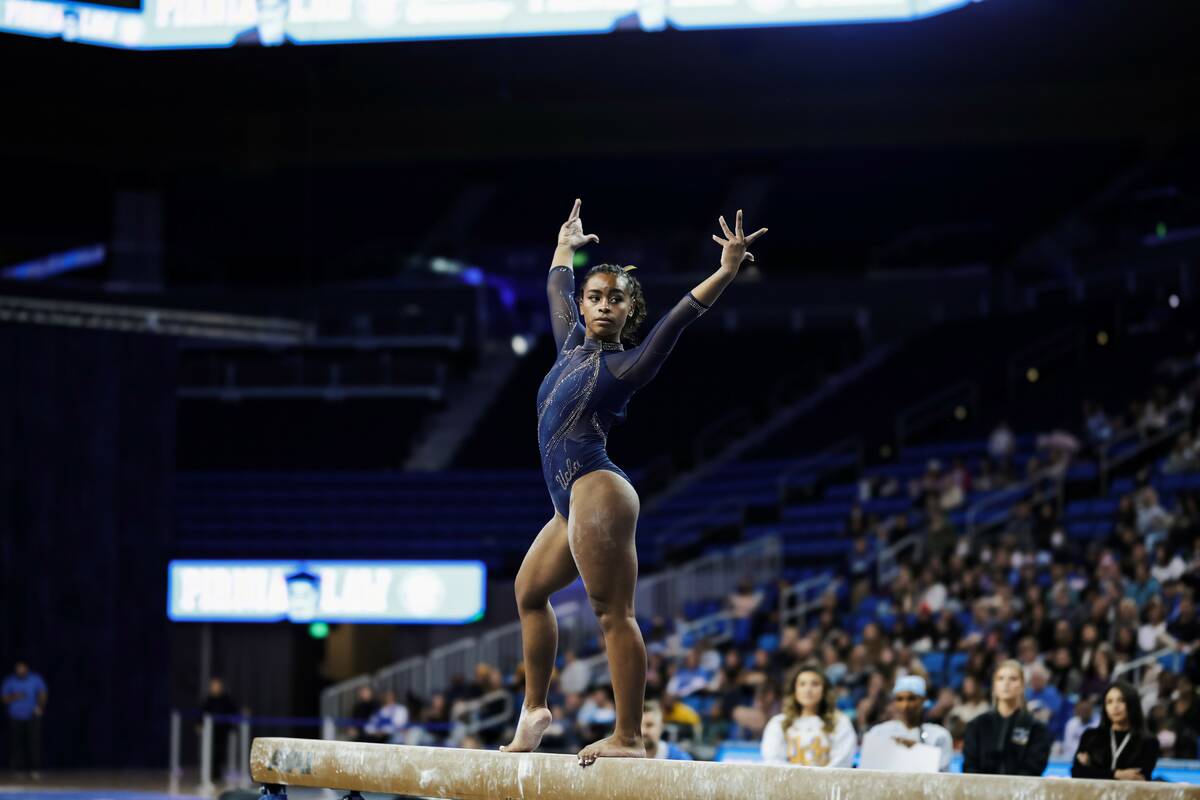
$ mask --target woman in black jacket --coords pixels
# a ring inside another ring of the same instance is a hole
[[[994,707],[971,721],[966,728],[963,752],[963,773],[971,773],[1042,776],[1048,762],[1052,739],[1047,727],[1024,708],[1024,681],[1022,667],[1016,660],[1007,660],[997,668],[992,681]]]
[[[1139,781],[1150,780],[1160,753],[1158,740],[1146,731],[1138,691],[1126,681],[1115,681],[1105,692],[1101,722],[1098,727],[1088,729],[1083,733],[1071,768],[1072,777]]]

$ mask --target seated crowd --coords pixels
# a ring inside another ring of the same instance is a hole
[[[709,757],[727,741],[758,741],[764,761],[819,766],[890,764],[889,748],[921,748],[923,763],[944,771],[959,752],[964,771],[1040,775],[1051,757],[1070,759],[1074,776],[1148,780],[1159,757],[1200,758],[1200,624],[1194,600],[1200,584],[1200,505],[1196,494],[1182,491],[1167,497],[1155,487],[1156,478],[1198,470],[1197,437],[1185,432],[1162,461],[1141,473],[1118,502],[1108,537],[1084,539],[1067,535],[1059,503],[1019,504],[995,534],[966,538],[953,528],[946,495],[970,486],[971,470],[960,461],[946,474],[935,468],[915,485],[914,503],[924,507],[930,526],[925,559],[901,565],[886,586],[860,548],[851,551],[839,589],[828,591],[799,624],[781,624],[777,586],[742,586],[724,601],[732,624],[708,639],[679,633],[683,620],[654,619],[642,622],[648,653],[646,717],[642,726],[651,755],[674,758]],[[365,739],[496,747],[516,722],[523,694],[523,670],[507,676],[482,663],[471,682],[458,676],[444,693],[376,704],[367,688],[354,717],[370,721],[348,734]],[[551,687],[552,722],[541,749],[568,753],[612,730],[615,711],[604,658],[564,652]],[[854,510],[846,528],[857,540],[889,540],[888,524]],[[1109,435],[1092,408],[1087,437]],[[983,479],[995,484],[1010,470],[989,468]],[[992,436],[1001,463],[1005,444]]]

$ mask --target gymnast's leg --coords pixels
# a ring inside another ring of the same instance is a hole
[[[556,657],[558,638],[557,621],[549,600],[551,594],[571,584],[578,574],[568,545],[566,520],[556,513],[535,539],[524,559],[515,581],[515,592],[522,629],[522,638],[526,678],[524,703],[512,743],[500,749],[510,752],[529,752],[536,749],[546,728],[552,719],[547,703],[547,695]]]
[[[634,613],[634,592],[637,576],[635,535],[640,502],[632,486],[621,476],[611,471],[601,470],[582,476],[573,484],[568,525],[568,538],[575,561],[604,636],[616,704],[616,723],[614,735],[587,746],[579,752],[580,763],[586,767],[598,757],[646,757],[641,730],[647,664],[645,647]]]

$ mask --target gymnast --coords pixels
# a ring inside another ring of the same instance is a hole
[[[505,752],[535,751],[552,717],[546,702],[557,649],[557,622],[548,598],[581,576],[605,641],[616,705],[615,734],[583,748],[578,755],[580,765],[589,766],[599,757],[646,757],[641,731],[646,671],[646,650],[633,612],[637,569],[635,535],[640,501],[627,476],[606,456],[606,438],[612,425],[623,420],[629,397],[653,379],[684,328],[706,311],[736,276],[743,260],[755,260],[746,247],[767,231],[766,227],[744,236],[740,209],[733,231],[719,218],[724,237],[712,237],[722,248],[719,268],[685,296],[657,323],[640,346],[624,349],[647,314],[642,288],[627,268],[601,263],[587,272],[580,295],[576,298],[572,266],[576,250],[600,238],[584,234],[580,214],[579,198],[561,228],[547,283],[556,358],[537,395],[538,435],[544,477],[556,512],[529,548],[514,583],[522,630],[527,690],[514,737]]]

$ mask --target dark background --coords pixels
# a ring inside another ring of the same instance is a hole
[[[574,195],[584,197],[588,228],[617,233],[606,245],[616,259],[622,242],[677,241],[653,267],[665,272],[703,267],[711,207],[695,200],[748,174],[773,175],[770,228],[757,255],[781,277],[856,276],[878,266],[878,250],[906,226],[933,219],[988,220],[980,244],[994,270],[1020,274],[1019,244],[1134,164],[1193,150],[1200,121],[1200,48],[1195,46],[1194,2],[1091,3],[991,0],[919,23],[247,50],[128,53],[7,36],[0,39],[0,266],[78,245],[110,240],[120,192],[151,195],[162,216],[162,284],[221,286],[233,296],[249,285],[286,289],[395,275],[403,254],[424,253],[483,259],[494,247],[548,247]],[[0,327],[0,668],[22,655],[46,676],[51,691],[52,765],[163,764],[171,679],[161,577],[172,542],[171,483],[176,460],[175,344],[162,338]],[[460,188],[473,182],[499,187],[482,229],[471,236],[433,226]],[[265,664],[286,664],[289,645],[279,633]],[[181,441],[203,441],[204,428],[178,430]],[[121,278],[110,264],[91,278]]]

